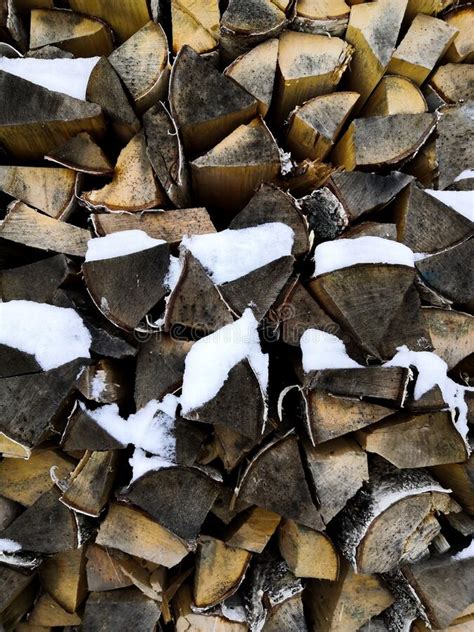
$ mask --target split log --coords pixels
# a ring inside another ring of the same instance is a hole
[[[316,529],[323,529],[323,523],[320,515],[313,501],[299,452],[298,443],[294,436],[290,436],[282,440],[272,442],[257,454],[244,473],[238,487],[238,494],[239,498],[307,526]],[[280,472],[286,472],[283,477]]]
[[[334,91],[351,60],[352,52],[352,47],[340,38],[286,31],[281,36],[279,41],[278,68],[275,86],[274,100],[275,106],[273,114],[277,122],[281,124],[295,107],[314,97]]]
[[[133,632],[137,630],[144,632],[153,632],[156,628],[160,614],[160,607],[158,603],[146,596],[136,587],[102,592],[92,592],[87,599],[83,616],[82,627],[91,632],[99,632],[103,630],[119,629],[123,632]]]
[[[274,513],[258,507],[254,507],[236,516],[238,517],[230,524],[226,539],[226,544],[231,547],[241,548],[247,551],[257,553],[261,553],[276,530],[280,522],[280,516]]]
[[[193,606],[192,591],[190,585],[184,584],[178,591],[172,603],[175,614],[176,624],[176,632],[186,632],[190,630],[195,630],[201,632],[247,632],[248,626],[244,623],[230,621],[217,613],[212,612],[200,614],[192,610]]]
[[[331,36],[343,37],[347,28],[350,12],[350,8],[344,0],[298,0],[296,7],[296,15],[291,25],[292,29],[299,31],[317,34],[328,34]]]
[[[123,211],[134,212],[166,204],[166,196],[157,186],[151,165],[146,153],[146,145],[143,130],[132,138],[125,148],[121,151],[116,164],[112,181],[101,189],[83,193],[80,198],[89,209],[94,210],[101,209],[107,211]]]
[[[94,175],[111,175],[113,172],[113,167],[109,160],[102,150],[87,132],[83,132],[73,137],[47,154],[45,159],[59,164],[76,171]]]
[[[228,472],[232,471],[258,444],[258,440],[247,437],[227,426],[218,423],[214,425],[215,446],[217,453],[225,468]]]
[[[141,0],[125,6],[118,0],[112,0],[106,3],[95,0],[70,0],[69,4],[72,10],[84,14],[98,17],[111,26],[119,41],[122,42],[129,38],[150,20],[149,10],[147,5],[146,0]]]
[[[450,63],[437,68],[430,78],[430,85],[437,93],[439,102],[438,107],[443,106],[447,103],[456,103],[469,100],[474,98],[474,91],[473,87],[474,77],[474,64],[454,64]]]
[[[442,17],[452,27],[458,29],[458,33],[445,55],[446,60],[456,63],[462,62],[466,63],[470,63],[474,62],[474,49],[471,36],[472,32],[472,27],[474,23],[474,12],[472,6],[457,6]]]
[[[103,135],[105,128],[105,121],[100,107],[94,103],[87,103],[66,95],[51,91],[14,75],[0,71],[0,90],[3,96],[0,112],[0,141],[9,154],[19,160],[32,160],[41,158],[52,149],[81,132],[87,132],[99,138]]]
[[[162,100],[166,100],[167,94],[167,86],[169,78],[168,45],[165,33],[160,25],[150,21],[110,54],[109,61],[121,79],[132,98],[136,109],[139,113],[143,113],[155,103]]]
[[[350,92],[336,92],[311,99],[293,111],[290,117],[287,135],[287,142],[293,156],[300,161],[306,158],[324,160],[333,146],[359,97],[358,93]]]
[[[225,543],[210,537],[202,537],[198,547],[194,585],[194,601],[197,608],[208,608],[220,602],[234,594],[243,580],[247,568],[251,558],[251,553],[239,548],[232,547]]]
[[[420,13],[428,15],[431,15],[439,13],[453,4],[453,0],[408,0],[408,3],[406,11],[406,21],[412,20]]]
[[[0,582],[2,586],[2,592],[0,596],[0,624],[7,626],[16,623],[30,607],[36,595],[37,590],[34,573],[29,573],[25,574],[11,567],[2,565],[0,568]],[[26,605],[21,601],[24,593],[31,596],[26,598]]]
[[[304,612],[302,598],[300,593],[274,606],[269,612],[267,616],[261,632],[279,632],[282,630],[289,632],[308,632],[308,629]]]
[[[45,591],[66,611],[70,613],[75,613],[87,596],[86,562],[85,548],[58,553],[46,559],[41,566],[39,573],[42,585]]]
[[[200,0],[196,2],[192,0],[172,0],[171,5],[172,36],[173,50],[173,54],[178,54],[181,48],[185,45],[190,45],[198,54],[208,53],[216,49],[219,41],[219,27],[220,13],[218,0],[211,0],[211,2]]]
[[[437,127],[438,134],[436,140],[436,157],[438,165],[438,179],[437,184],[439,189],[443,189],[452,184],[457,176],[465,170],[470,169],[474,159],[474,150],[469,143],[464,143],[465,139],[470,137],[474,132],[474,120],[472,102],[456,107],[446,107],[441,110],[441,117]]]
[[[415,155],[433,131],[437,121],[433,114],[425,113],[417,114],[400,114],[355,120],[335,147],[330,158],[338,165],[344,166],[346,170],[363,169],[367,170],[395,166],[402,164]]]
[[[453,490],[453,495],[469,515],[474,515],[474,457],[471,455],[469,459],[464,463],[445,465],[438,465],[432,468],[432,472],[435,478],[448,487]]]
[[[435,516],[438,512],[447,513],[458,510],[459,506],[450,497],[445,489],[423,470],[399,470],[381,461],[375,463],[370,472],[369,484],[352,498],[337,518],[334,525],[335,542],[357,572],[367,574],[388,572],[402,564],[412,562],[424,556],[432,539],[440,532],[440,526]]]
[[[357,435],[361,445],[367,452],[376,453],[400,469],[434,466],[450,463],[463,463],[468,457],[467,447],[461,435],[454,424],[450,412],[440,411],[416,415],[399,413],[371,428],[360,430]]]
[[[198,55],[191,47],[186,45],[182,47],[173,64],[170,80],[169,97],[171,112],[179,130],[185,151],[192,156],[203,153],[215,145],[239,126],[248,122],[257,114],[257,101],[235,82],[225,76]]]
[[[273,182],[279,174],[281,167],[279,150],[273,136],[263,121],[259,117],[246,125],[241,125],[208,152],[191,162],[193,188],[198,199],[203,205],[222,214],[222,195],[228,200],[226,207],[227,214],[234,215],[248,203],[255,189],[263,182]]]
[[[103,548],[95,544],[90,544],[87,548],[86,554],[87,560],[86,566],[87,586],[88,590],[92,592],[100,592],[128,587],[134,584],[124,572],[120,563],[121,562],[120,555],[121,552],[111,548]]]
[[[367,101],[361,113],[362,117],[387,116],[397,114],[412,114],[423,113],[428,111],[427,103],[421,91],[416,84],[407,77],[395,75],[386,75],[381,80]]]
[[[69,613],[63,608],[48,594],[44,592],[36,602],[29,616],[28,620],[32,625],[36,625],[43,628],[66,626],[73,626],[81,624],[81,618],[75,613]]]
[[[178,244],[186,233],[197,235],[215,232],[216,230],[205,208],[200,207],[187,209],[162,211],[156,210],[132,215],[126,212],[119,212],[112,214],[92,214],[92,222],[97,236],[104,236],[116,232],[135,229],[142,230],[155,239],[161,239],[172,244]]]
[[[403,17],[407,6],[407,0],[380,0],[375,3],[365,3],[352,6],[345,40],[355,49],[347,79],[348,89],[355,91],[361,95],[357,105],[360,110],[386,71],[396,44]]]
[[[380,237],[384,239],[389,239],[397,242],[397,227],[395,223],[385,223],[366,221],[350,228],[344,232],[344,238],[356,238],[362,236],[371,236]]]
[[[474,316],[457,311],[429,307],[422,309],[422,316],[427,325],[434,349],[434,352],[447,363],[448,369],[452,369],[460,362],[474,352]]]
[[[106,23],[101,20],[60,9],[49,10],[45,9],[36,9],[31,11],[30,34],[30,49],[35,49],[50,45],[57,46],[63,50],[70,52],[76,57],[83,57],[109,55],[113,49],[113,33]]]
[[[230,77],[240,85],[250,94],[258,100],[258,111],[261,117],[265,117],[269,109],[271,104],[276,73],[279,43],[277,39],[269,39],[233,61],[224,71],[224,75]]]
[[[164,105],[159,103],[147,111],[143,117],[147,148],[147,154],[153,169],[159,181],[170,200],[179,208],[189,206],[190,200],[190,187],[189,176],[177,127],[173,119]]]
[[[321,580],[317,581],[313,580],[308,583],[308,590],[305,596],[305,603],[309,613],[309,630],[313,632],[335,632],[341,630],[358,630],[373,617],[379,614],[393,603],[394,597],[381,579],[374,575],[355,573],[348,563],[344,561],[341,565],[340,574],[336,581]]]
[[[0,621],[5,630],[15,629],[16,631],[18,622],[23,618],[32,607],[37,595],[38,590],[36,584],[29,584],[25,589],[0,615]],[[45,632],[45,628],[37,629],[33,628],[31,632]]]
[[[393,54],[388,67],[388,72],[408,77],[417,85],[421,85],[431,72],[439,60],[445,53],[456,37],[458,32],[454,27],[439,19],[419,13],[413,20],[408,31]]]
[[[419,151],[406,166],[405,169],[409,174],[413,176],[426,188],[432,188],[435,186],[438,169],[438,165],[436,155],[436,148],[435,141],[432,137],[421,147]]]
[[[304,526],[290,520],[284,520],[278,529],[278,540],[280,553],[287,563],[289,568],[297,577],[316,578],[333,581],[337,579],[339,572],[339,562],[338,555],[333,544],[327,535]]]

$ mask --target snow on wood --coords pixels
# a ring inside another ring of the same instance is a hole
[[[102,260],[128,255],[148,249],[167,242],[163,240],[151,238],[142,230],[135,229],[135,230],[122,231],[110,234],[103,237],[95,238],[88,241],[87,250],[85,260],[87,262]]]

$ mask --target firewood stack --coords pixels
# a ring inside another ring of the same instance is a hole
[[[430,630],[474,631],[474,434],[468,435],[474,409],[474,252],[473,225],[474,4],[450,0],[2,0],[0,12],[0,630],[23,632],[72,631],[99,632],[425,632]]]

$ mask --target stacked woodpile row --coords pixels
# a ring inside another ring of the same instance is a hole
[[[425,632],[429,630],[474,631],[474,459],[469,431],[474,409],[474,255],[473,222],[474,4],[443,0],[1,0],[0,17],[0,630],[23,632],[72,631],[99,632]]]

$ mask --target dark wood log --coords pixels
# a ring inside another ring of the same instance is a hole
[[[109,175],[113,173],[113,167],[109,160],[103,151],[90,135],[86,132],[81,132],[50,151],[45,155],[45,159],[59,164],[73,170],[93,175]]]
[[[83,622],[83,627],[91,632],[99,632],[105,629],[113,629],[118,627],[125,632],[133,632],[138,629],[148,632],[153,632],[156,628],[157,623],[160,616],[160,607],[158,603],[146,596],[136,587],[110,591],[90,593],[85,606]]]
[[[85,599],[87,595],[86,560],[85,548],[83,547],[77,550],[56,553],[56,554],[46,559],[42,565],[39,572],[42,585],[44,588],[64,610],[70,613],[76,612],[81,604]]]
[[[150,16],[148,6],[145,0],[139,0],[131,5],[124,6],[116,0],[106,4],[92,0],[71,0],[70,5],[73,10],[83,14],[95,16],[103,20],[111,26],[120,43],[130,37],[150,20]]]
[[[438,188],[443,189],[450,185],[461,172],[470,168],[474,159],[474,151],[469,143],[465,144],[464,139],[471,136],[474,131],[474,124],[472,118],[472,107],[468,103],[455,107],[447,106],[440,111],[441,117],[437,127],[436,154],[439,172],[438,179]]]
[[[51,303],[57,288],[61,285],[76,271],[71,261],[66,256],[59,254],[30,264],[0,271],[0,290],[3,301],[18,300],[26,300],[43,303]]]

